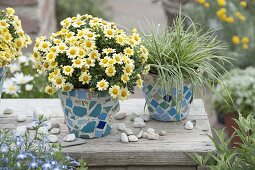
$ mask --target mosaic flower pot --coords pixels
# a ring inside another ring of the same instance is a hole
[[[0,99],[1,101],[2,89],[4,80],[6,72],[6,67],[0,67]]]
[[[167,93],[165,89],[163,89],[159,86],[154,86],[156,77],[155,75],[149,75],[145,77],[143,88],[144,94],[145,92],[146,103],[148,110],[152,118],[158,121],[168,122],[171,121],[179,121],[186,118],[188,116],[193,98],[192,88],[191,84],[187,83],[188,84],[184,83],[183,90],[176,90],[176,87],[172,87],[172,91],[171,94]]]
[[[59,98],[61,102],[65,117],[65,120],[70,132],[71,133],[75,133],[76,137],[87,138],[97,138],[105,136],[111,133],[111,121],[113,114],[119,111],[119,101],[111,98],[109,94],[102,95],[96,94],[98,93],[93,93],[86,89],[76,89],[69,92],[59,92]]]

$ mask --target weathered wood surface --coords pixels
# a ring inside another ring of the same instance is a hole
[[[148,170],[155,166],[159,166],[163,169],[191,169],[196,167],[196,163],[186,154],[195,152],[206,153],[216,150],[207,135],[211,135],[211,131],[207,115],[205,111],[203,101],[199,99],[195,99],[193,102],[191,111],[188,120],[196,120],[196,127],[192,130],[185,130],[183,125],[185,121],[167,123],[154,121],[146,122],[146,128],[152,127],[158,132],[161,130],[166,130],[169,134],[166,136],[160,136],[160,140],[151,140],[141,139],[137,142],[124,144],[119,141],[120,132],[116,128],[117,123],[122,121],[113,120],[113,130],[111,135],[103,138],[88,140],[86,144],[77,146],[67,147],[63,149],[64,152],[77,158],[81,158],[86,160],[89,166],[93,167],[96,166],[96,169],[102,169],[102,167],[109,166],[109,169],[116,169],[112,167],[117,167],[125,169],[131,169],[135,165],[137,170],[142,167]],[[13,129],[19,126],[24,125],[31,121],[33,108],[38,106],[50,108],[53,113],[52,117],[57,118],[60,122],[62,131],[58,139],[62,139],[68,132],[66,125],[64,123],[63,112],[58,99],[2,99],[0,106],[0,113],[2,113],[5,108],[14,108],[16,112],[26,113],[28,117],[27,121],[22,123],[17,123],[14,115],[0,115],[0,129],[4,128]],[[134,112],[143,113],[144,103],[145,103],[144,99],[132,99],[120,103],[121,107],[120,111],[124,111],[130,113]],[[132,127],[132,122],[128,116],[124,121],[128,127]],[[139,129],[133,128],[133,132],[135,133],[139,131]]]

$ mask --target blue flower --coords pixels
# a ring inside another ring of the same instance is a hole
[[[3,153],[7,153],[9,149],[10,148],[6,145],[8,144],[2,144],[1,147],[1,152]]]

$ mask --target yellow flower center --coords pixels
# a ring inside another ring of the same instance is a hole
[[[56,84],[62,84],[62,79],[58,78],[57,80],[56,78]]]
[[[112,93],[116,95],[118,94],[118,88],[117,90],[116,88],[112,90]]]
[[[100,87],[104,87],[105,86],[105,82],[100,82],[99,85]]]
[[[83,79],[84,83],[85,82],[89,80],[89,77],[88,76],[84,76]]]
[[[93,35],[92,33],[88,33],[87,35],[90,39],[91,37],[92,39]]]
[[[75,64],[81,64],[81,61],[79,60],[75,60]]]
[[[76,54],[76,50],[75,49],[71,49],[70,52],[71,55],[75,55]]]
[[[69,68],[68,66],[65,70],[66,72],[70,72],[71,70],[70,66]]]
[[[92,45],[93,44],[89,41],[86,42],[86,47],[90,48]]]
[[[127,96],[127,92],[126,91],[122,91],[121,95],[122,97],[126,97]]]
[[[110,35],[114,34],[113,33],[112,30],[107,30],[107,34]]]
[[[48,46],[47,42],[46,44],[45,42],[42,46],[42,48],[47,48]]]
[[[70,91],[71,87],[69,86],[65,86],[64,89],[66,91]]]

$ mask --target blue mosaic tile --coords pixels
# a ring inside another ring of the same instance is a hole
[[[100,115],[102,108],[101,104],[97,104],[96,106],[90,114],[91,117],[98,117]]]
[[[98,138],[103,136],[104,131],[100,130],[102,131],[96,130],[95,133],[95,137]]]
[[[78,97],[78,99],[84,99],[88,98],[88,93],[86,93],[86,91],[82,89],[80,89],[77,91]]]
[[[65,115],[66,123],[70,131],[74,131],[77,137],[86,138],[95,138],[105,136],[109,134],[111,130],[111,126],[110,122],[111,122],[112,115],[119,111],[119,104],[118,100],[113,100],[109,95],[103,94],[99,97],[96,93],[92,93],[85,89],[79,90],[75,89],[67,94],[62,93],[64,92],[59,92],[59,98],[61,102]],[[83,94],[87,94],[87,98],[84,99],[85,95]]]
[[[66,106],[70,107],[71,109],[73,107],[73,103],[70,99],[66,99]]]
[[[86,127],[85,125],[82,129],[82,132],[87,133],[89,133],[94,132],[96,123],[96,121],[93,121],[88,123],[87,122]]]
[[[83,107],[79,106],[74,106],[73,109],[73,113],[78,116],[81,117],[82,117],[87,114],[87,109]]]
[[[105,120],[107,118],[107,114],[105,113],[101,113],[99,117],[100,120]]]
[[[145,81],[143,89],[147,103],[147,107],[150,114],[153,119],[160,121],[179,121],[187,117],[188,114],[191,106],[192,95],[192,86],[188,84],[184,85],[183,89],[179,90],[178,91],[176,87],[173,87],[171,91],[172,92],[171,94],[167,94],[167,90],[163,89],[159,86],[157,86],[153,87],[152,85]],[[180,109],[176,110],[177,103],[179,108]]]
[[[97,128],[102,129],[105,127],[106,123],[107,122],[101,121],[99,121],[99,125],[98,123]]]

